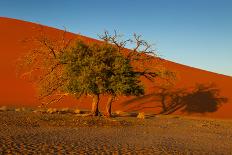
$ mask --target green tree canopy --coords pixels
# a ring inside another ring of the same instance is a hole
[[[70,47],[68,51],[64,53],[61,60],[64,65],[65,63],[64,72],[64,76],[67,80],[67,82],[64,86],[64,90],[71,94],[75,95],[77,97],[84,95],[90,95],[94,97],[93,106],[93,110],[95,114],[96,116],[98,112],[97,106],[100,93],[113,96],[124,95],[128,96],[131,95],[135,95],[135,96],[144,94],[144,90],[142,85],[140,83],[139,76],[134,72],[129,60],[125,58],[122,54],[118,52],[117,48],[108,43],[98,44],[87,44],[81,41],[77,41],[74,46]]]

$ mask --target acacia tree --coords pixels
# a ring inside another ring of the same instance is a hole
[[[63,92],[61,88],[66,81],[62,76],[63,72],[63,64],[60,60],[61,55],[64,53],[71,44],[73,40],[72,38],[68,38],[66,31],[62,33],[57,37],[51,37],[45,33],[46,29],[45,31],[43,27],[38,26],[35,30],[35,36],[30,38],[26,38],[23,42],[26,48],[27,52],[21,56],[18,60],[17,65],[17,73],[19,77],[27,80],[35,85],[37,89],[38,97],[38,101],[45,106],[52,103],[60,101],[63,97],[68,95],[68,92]]]
[[[130,73],[124,74],[132,69],[122,55],[117,52],[116,48],[108,44],[87,44],[79,40],[76,41],[66,38],[66,32],[64,32],[60,38],[52,38],[46,35],[42,27],[39,27],[37,34],[35,37],[26,40],[26,45],[28,47],[28,52],[19,59],[18,64],[18,73],[22,79],[23,77],[36,85],[37,89],[39,102],[40,102],[45,106],[59,101],[68,95],[74,95],[78,97],[85,95],[89,95],[93,97],[92,110],[92,115],[98,115],[99,94],[111,94],[115,96],[116,94],[123,93],[127,95],[132,94],[138,95],[139,94],[143,94],[143,89],[136,77]],[[124,83],[114,82],[114,80],[122,79],[122,72],[124,77]],[[129,86],[123,87],[127,82]],[[127,77],[128,82],[125,81]]]
[[[64,53],[62,61],[65,65],[65,71],[64,75],[67,80],[68,78],[66,85],[64,86],[64,90],[71,94],[75,95],[77,97],[84,95],[88,95],[93,96],[92,111],[93,115],[97,116],[99,113],[98,107],[100,94],[103,95],[110,95],[107,113],[109,117],[111,114],[111,102],[115,96],[120,95],[142,95],[144,92],[144,90],[137,75],[133,73],[133,68],[125,58],[123,55],[118,52],[116,48],[111,45],[107,43],[97,44],[87,44],[81,41],[77,41],[75,45],[71,47],[66,53]]]
[[[140,77],[144,77],[152,81],[156,78],[169,79],[170,76],[173,76],[173,73],[165,69],[162,65],[162,61],[154,52],[153,47],[134,33],[134,39],[129,39],[124,41],[119,39],[121,36],[116,34],[110,35],[107,31],[100,37],[104,42],[100,44],[88,44],[81,42],[77,42],[75,46],[70,48],[69,52],[66,52],[64,59],[66,64],[66,75],[69,80],[66,86],[66,90],[70,93],[78,96],[87,95],[93,96],[92,111],[94,115],[98,115],[99,94],[105,94],[109,96],[106,106],[107,115],[111,117],[111,111],[112,103],[117,96],[136,96],[144,94],[144,90],[141,84]],[[135,44],[135,48],[129,50],[125,48],[128,43]]]
[[[122,54],[124,56],[124,60],[126,61],[128,65],[132,67],[132,69],[128,70],[118,76],[122,78],[117,79],[117,76],[115,76],[117,80],[111,82],[112,87],[116,88],[111,90],[106,107],[107,115],[111,116],[111,105],[114,99],[117,95],[123,95],[128,94],[123,91],[124,90],[117,91],[117,86],[122,82],[122,85],[126,87],[128,86],[136,91],[140,89],[133,88],[133,83],[131,86],[129,81],[123,84],[122,79],[126,78],[127,73],[129,73],[131,78],[132,77],[136,77],[137,78],[144,77],[149,80],[153,82],[158,78],[163,81],[163,85],[172,85],[175,80],[175,73],[165,68],[163,64],[163,59],[157,56],[156,52],[153,48],[152,44],[150,44],[146,41],[141,38],[141,35],[134,34],[132,38],[128,39],[122,39],[124,35],[119,35],[115,30],[113,34],[111,34],[107,31],[105,31],[104,34],[99,36],[105,43],[110,44],[116,48],[118,53]],[[131,91],[128,95],[141,95],[141,92],[135,92]],[[133,47],[129,49],[125,47]],[[117,82],[117,84],[115,83],[113,82]]]
[[[111,117],[111,111],[112,103],[117,96],[136,96],[143,95],[144,93],[144,88],[139,77],[133,70],[133,68],[127,59],[125,59],[122,55],[120,61],[115,61],[114,63],[119,65],[115,68],[111,68],[113,69],[115,74],[113,74],[109,77],[108,82],[108,89],[107,94],[109,97],[107,102],[106,107],[107,116]]]

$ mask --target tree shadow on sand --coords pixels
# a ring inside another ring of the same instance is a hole
[[[194,88],[174,89],[161,88],[163,87],[156,88],[155,93],[148,94],[143,96],[134,98],[130,100],[123,102],[122,105],[126,107],[130,107],[125,110],[128,111],[138,111],[150,108],[150,109],[154,109],[159,108],[157,115],[158,114],[170,114],[180,110],[181,112],[192,113],[202,113],[202,114],[210,112],[214,112],[218,110],[222,104],[227,102],[228,100],[227,98],[220,96],[220,90],[213,84],[206,85],[202,84],[197,84]],[[151,103],[155,106],[146,106],[147,103]],[[134,105],[135,106],[131,106],[129,105]],[[153,110],[156,111],[158,110]]]

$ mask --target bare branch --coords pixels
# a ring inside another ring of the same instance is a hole
[[[152,81],[156,78],[158,77],[164,79],[172,78],[171,74],[167,75],[166,70],[163,70],[162,59],[161,59],[156,55],[156,51],[153,49],[153,45],[142,39],[142,36],[135,33],[133,34],[133,38],[131,39],[123,40],[122,37],[124,35],[119,35],[115,30],[112,35],[107,31],[105,31],[103,35],[99,36],[100,38],[101,39],[107,43],[113,44],[117,47],[119,52],[125,54],[126,52],[126,57],[130,62],[132,64],[136,74],[139,76],[142,76]],[[125,47],[129,46],[129,45],[133,47],[132,49],[126,50]],[[150,63],[154,63],[154,59],[155,59],[157,64],[150,65],[152,64]]]
[[[28,51],[25,55],[21,57],[17,63],[18,71],[21,78],[28,78],[32,82],[38,86],[38,97],[39,101],[44,101],[48,100],[54,96],[57,92],[59,92],[66,81],[66,79],[62,79],[61,76],[63,72],[63,68],[65,64],[60,61],[60,55],[65,52],[69,48],[71,43],[72,43],[72,39],[68,39],[66,35],[67,31],[65,30],[62,34],[60,38],[54,39],[49,38],[45,33],[44,29],[41,25],[37,30],[37,34],[30,39],[24,40],[24,43],[27,44]]]

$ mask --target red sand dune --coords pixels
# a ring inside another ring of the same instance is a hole
[[[232,77],[222,75],[194,68],[168,61],[165,61],[165,66],[177,72],[179,79],[173,91],[169,93],[161,93],[161,91],[155,91],[150,81],[144,81],[147,89],[145,96],[141,97],[122,97],[113,103],[113,110],[140,111],[162,113],[163,109],[161,107],[163,102],[166,106],[166,110],[164,114],[172,113],[186,115],[201,116],[215,118],[223,118],[232,119],[232,92],[230,91],[232,87]],[[23,47],[22,40],[32,37],[38,24],[8,18],[0,17],[0,105],[17,106],[38,106],[39,104],[35,99],[35,91],[32,85],[25,81],[16,77],[15,66],[16,61],[19,56],[26,52],[26,48]],[[59,103],[51,105],[55,107],[69,107],[90,108],[91,98],[83,98],[79,100],[75,100],[71,98],[66,99]],[[47,34],[54,37],[61,35],[63,31],[54,28],[44,27]],[[106,97],[103,97],[100,108],[103,110]],[[87,41],[97,41],[97,40],[81,36],[80,37]],[[76,34],[68,33],[68,37],[76,37]],[[196,84],[200,84],[201,88],[197,89]]]

